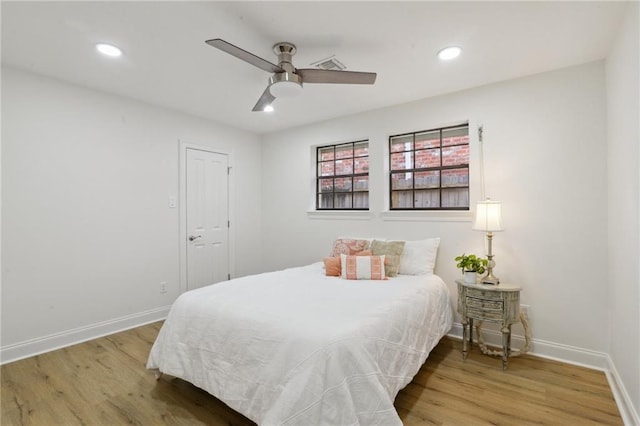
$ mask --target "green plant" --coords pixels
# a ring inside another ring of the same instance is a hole
[[[485,268],[488,264],[488,260],[483,258],[478,257],[473,254],[467,255],[463,253],[462,255],[456,257],[455,260],[457,262],[456,266],[464,272],[475,272],[481,274],[485,272]]]

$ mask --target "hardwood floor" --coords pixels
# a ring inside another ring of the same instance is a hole
[[[255,424],[229,408],[211,395],[179,379],[156,381],[153,374],[145,369],[146,358],[162,323],[156,323],[1,366],[1,413],[0,422],[3,426],[22,425],[250,425]],[[467,360],[462,361],[459,342],[445,337],[438,345],[411,384],[398,394],[395,405],[405,425],[478,425],[489,424],[516,425],[539,424],[576,425],[598,424],[621,425],[622,422],[604,373],[597,371],[529,356],[511,359],[508,371],[502,371],[500,359],[482,355],[475,346]]]

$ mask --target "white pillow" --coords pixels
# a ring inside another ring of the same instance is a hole
[[[433,274],[435,266],[440,238],[431,238],[429,239],[414,241],[406,241],[400,261],[399,274],[412,275]]]

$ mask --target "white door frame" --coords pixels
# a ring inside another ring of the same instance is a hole
[[[229,172],[228,177],[228,213],[231,226],[228,228],[229,236],[228,248],[229,252],[229,263],[228,268],[231,279],[235,276],[235,253],[234,198],[234,186],[232,168],[232,156],[229,152],[211,147],[193,144],[180,140],[179,145],[179,237],[180,276],[179,291],[180,295],[187,290],[187,218],[186,204],[187,176],[187,150],[192,149],[219,154],[227,155],[228,161]]]

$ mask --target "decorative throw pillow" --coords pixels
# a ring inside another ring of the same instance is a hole
[[[415,241],[406,241],[403,252],[400,259],[399,274],[412,275],[433,274],[435,266],[440,238],[432,238],[428,239]]]
[[[382,280],[386,279],[385,272],[385,256],[356,256],[340,254],[342,272],[340,276],[344,279],[353,280]]]
[[[374,240],[370,245],[373,255],[386,255],[386,261],[385,268],[387,276],[392,277],[398,276],[397,275],[400,263],[400,259],[404,249],[405,241],[384,241]]]
[[[325,268],[326,276],[341,276],[341,257],[325,257],[323,260]],[[364,250],[357,253],[356,256],[371,256],[372,252],[369,250]]]
[[[323,260],[324,263],[326,276],[335,276],[337,277],[341,275],[341,261],[339,257],[325,257]]]
[[[353,255],[369,248],[369,241],[365,239],[360,239],[338,238],[334,242],[331,254],[329,255],[332,257],[338,257],[342,254]]]

